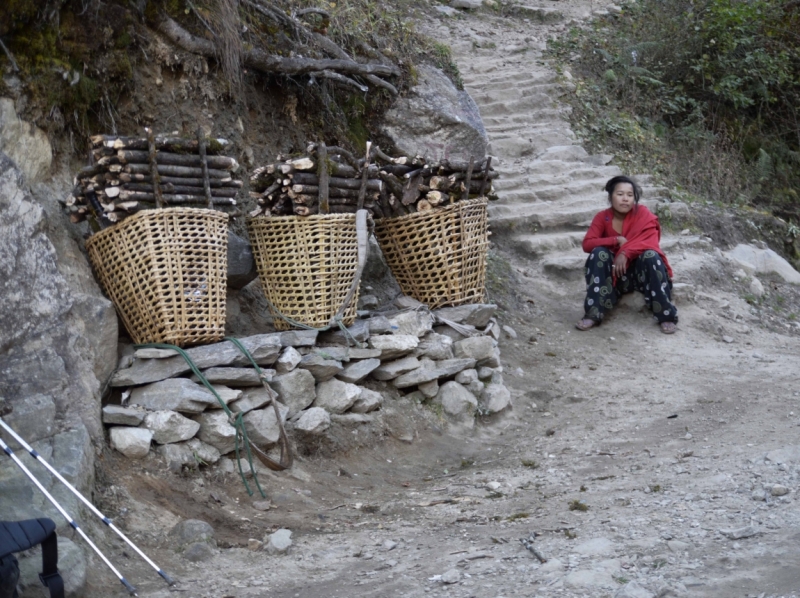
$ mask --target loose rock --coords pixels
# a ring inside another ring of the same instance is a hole
[[[280,529],[267,537],[264,541],[265,543],[265,549],[270,555],[284,554],[288,551],[292,544],[291,536],[292,532],[287,529]]]
[[[153,440],[160,444],[166,444],[179,442],[187,440],[195,436],[200,427],[199,423],[189,419],[174,411],[162,410],[147,414],[144,421],[146,427],[153,432]]]
[[[303,413],[294,425],[296,430],[311,435],[322,435],[330,427],[331,423],[330,414],[325,409],[318,407],[312,407],[302,412]]]
[[[146,457],[149,451],[153,435],[152,431],[145,428],[121,427],[112,427],[109,431],[111,446],[127,457],[132,458],[141,458]]]
[[[335,379],[321,383],[317,387],[317,395],[314,406],[323,408],[331,413],[341,414],[348,410],[355,402],[361,394],[361,390],[358,386]]]

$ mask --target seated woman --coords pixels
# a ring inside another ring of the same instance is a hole
[[[587,330],[600,324],[606,314],[617,302],[621,295],[636,290],[643,293],[647,307],[652,311],[664,334],[675,333],[678,319],[677,310],[671,301],[672,271],[666,257],[659,247],[661,228],[657,217],[645,206],[639,206],[640,190],[633,180],[625,176],[616,176],[609,180],[605,187],[611,207],[598,213],[594,218],[583,240],[583,250],[590,254],[586,262],[586,274],[587,292],[584,305],[585,315],[575,326],[580,330]]]

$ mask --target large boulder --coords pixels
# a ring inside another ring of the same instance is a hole
[[[277,443],[280,437],[280,428],[275,414],[275,410],[271,405],[263,409],[255,410],[249,412],[243,416],[244,425],[250,442],[261,448],[267,448]],[[281,423],[285,422],[289,409],[285,406],[278,403],[278,409],[281,416]]]
[[[796,270],[783,258],[771,249],[759,249],[750,245],[740,244],[725,254],[733,260],[750,274],[773,274],[778,276],[786,282],[800,285],[800,273]]]
[[[408,94],[399,98],[385,115],[383,131],[391,140],[400,153],[410,155],[422,155],[433,161],[443,158],[466,160],[473,157],[480,161],[486,155],[488,147],[487,135],[476,104],[466,91],[459,90],[442,71],[432,66],[420,65],[417,69],[418,81]]]

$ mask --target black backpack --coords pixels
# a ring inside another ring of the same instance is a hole
[[[56,531],[56,525],[51,519],[43,518],[14,522],[0,522],[0,598],[17,598],[16,586],[19,576],[19,568],[14,553],[26,550],[38,544],[42,545],[43,571],[38,577],[49,590],[51,598],[64,598],[64,583],[57,568],[58,552]]]

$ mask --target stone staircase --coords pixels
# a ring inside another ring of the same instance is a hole
[[[581,146],[569,124],[570,107],[562,100],[567,85],[542,58],[544,39],[557,33],[558,25],[529,23],[527,27],[516,27],[514,20],[497,18],[497,36],[502,36],[503,43],[490,44],[474,43],[488,32],[485,12],[479,21],[468,15],[458,30],[467,34],[449,39],[466,88],[479,107],[489,139],[493,165],[501,174],[494,184],[500,200],[489,206],[490,222],[494,241],[526,258],[541,263],[544,273],[557,274],[582,255],[580,244],[592,217],[608,205],[607,196],[602,189],[609,178],[622,173],[618,167],[609,164],[614,156],[591,155]],[[653,205],[667,196],[667,189],[651,185],[649,176],[638,176],[643,189],[643,203]]]

